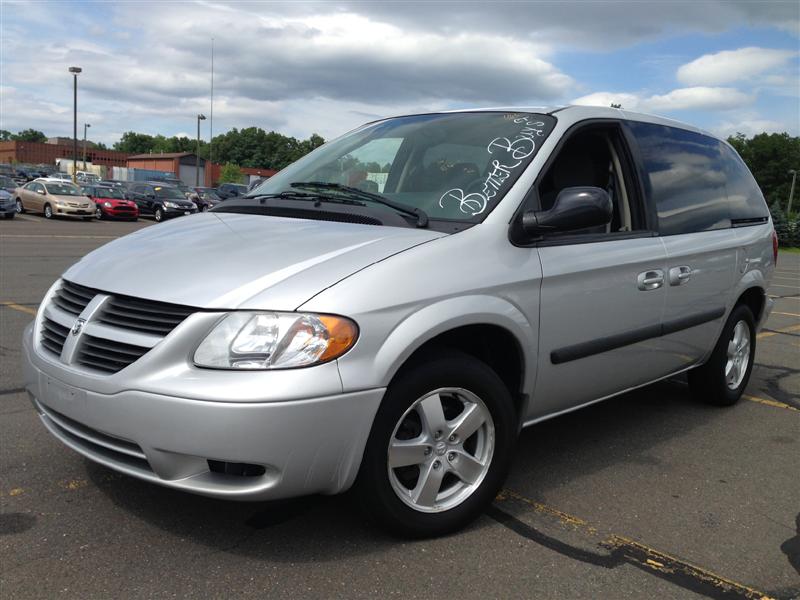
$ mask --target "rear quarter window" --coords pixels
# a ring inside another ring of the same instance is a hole
[[[731,219],[734,224],[745,224],[749,222],[767,220],[769,213],[766,202],[761,191],[749,170],[739,155],[727,145],[720,143],[721,153],[723,159],[727,179],[726,184]]]
[[[648,198],[655,206],[658,217],[659,230],[662,235],[671,235],[727,228],[732,225],[726,186],[727,174],[718,140],[698,133],[661,125],[629,121],[628,125],[634,136],[640,155],[643,178]]]

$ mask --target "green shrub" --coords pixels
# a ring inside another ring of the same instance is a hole
[[[800,218],[796,212],[788,217],[778,202],[774,202],[770,208],[775,229],[779,239],[779,245],[782,247],[796,247],[800,246]]]

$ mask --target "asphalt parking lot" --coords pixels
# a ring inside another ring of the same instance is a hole
[[[284,503],[242,504],[195,497],[132,479],[91,463],[64,447],[44,430],[23,389],[20,373],[20,337],[48,286],[71,264],[91,250],[124,233],[154,224],[147,220],[131,223],[46,221],[31,214],[0,224],[0,593],[5,598],[271,597],[356,598],[360,597],[453,598],[800,598],[800,254],[781,254],[770,294],[777,298],[773,314],[759,336],[755,370],[744,399],[732,409],[713,408],[692,402],[681,379],[664,382],[524,430],[507,485],[489,512],[464,532],[441,539],[412,542],[394,540],[365,520],[351,496],[307,498]]]

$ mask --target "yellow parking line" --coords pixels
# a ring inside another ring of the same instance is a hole
[[[503,488],[495,499],[495,506],[489,509],[488,514],[520,535],[527,537],[527,525],[512,514],[502,510],[503,505],[515,500],[526,504],[536,512],[555,517],[563,524],[595,541],[599,547],[611,550],[612,554],[606,557],[599,555],[594,558],[603,562],[606,567],[613,568],[626,564],[632,564],[651,572],[673,583],[682,579],[681,587],[699,592],[712,588],[714,592],[728,595],[733,598],[741,598],[751,600],[765,600],[770,597],[760,591],[722,576],[672,555],[655,549],[632,539],[611,533],[602,538],[598,529],[581,518],[538,502],[507,488]],[[528,538],[536,541],[535,537]]]
[[[800,412],[800,409],[785,403],[780,402],[772,399],[762,398],[750,395],[742,395],[746,400],[777,408],[787,409],[788,410]]]
[[[800,330],[800,325],[796,325],[788,327],[779,330],[769,331],[765,331],[757,335],[757,339],[762,339],[776,335],[781,334],[785,334]]]
[[[14,310],[36,316],[38,310],[18,304],[13,302],[8,301],[4,301],[0,303],[0,305],[5,306]]]

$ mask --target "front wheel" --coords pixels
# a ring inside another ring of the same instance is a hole
[[[17,198],[15,204],[17,213],[20,214],[24,213],[25,211],[23,204],[20,198]]]
[[[459,529],[478,517],[493,500],[504,480],[510,464],[517,435],[517,419],[511,396],[504,383],[490,367],[472,356],[454,351],[443,351],[404,369],[390,385],[374,421],[361,466],[357,485],[365,505],[390,531],[405,537],[427,537],[445,534]]]
[[[16,214],[15,212],[8,212],[10,213],[5,213],[4,216],[5,219],[9,220],[14,218]]]
[[[53,218],[53,214],[51,206],[49,204],[45,204],[44,209],[44,217],[47,219],[51,219]]]
[[[737,305],[730,314],[710,358],[705,364],[690,371],[688,377],[691,390],[697,399],[710,404],[721,406],[729,406],[735,404],[740,398],[748,383],[753,365],[756,344],[755,321],[751,311],[746,305]]]
[[[156,208],[154,212],[154,218],[156,222],[162,222],[164,217],[163,212],[161,208]]]
[[[103,215],[102,210],[98,207],[95,212],[95,217],[99,220],[103,219]]]

